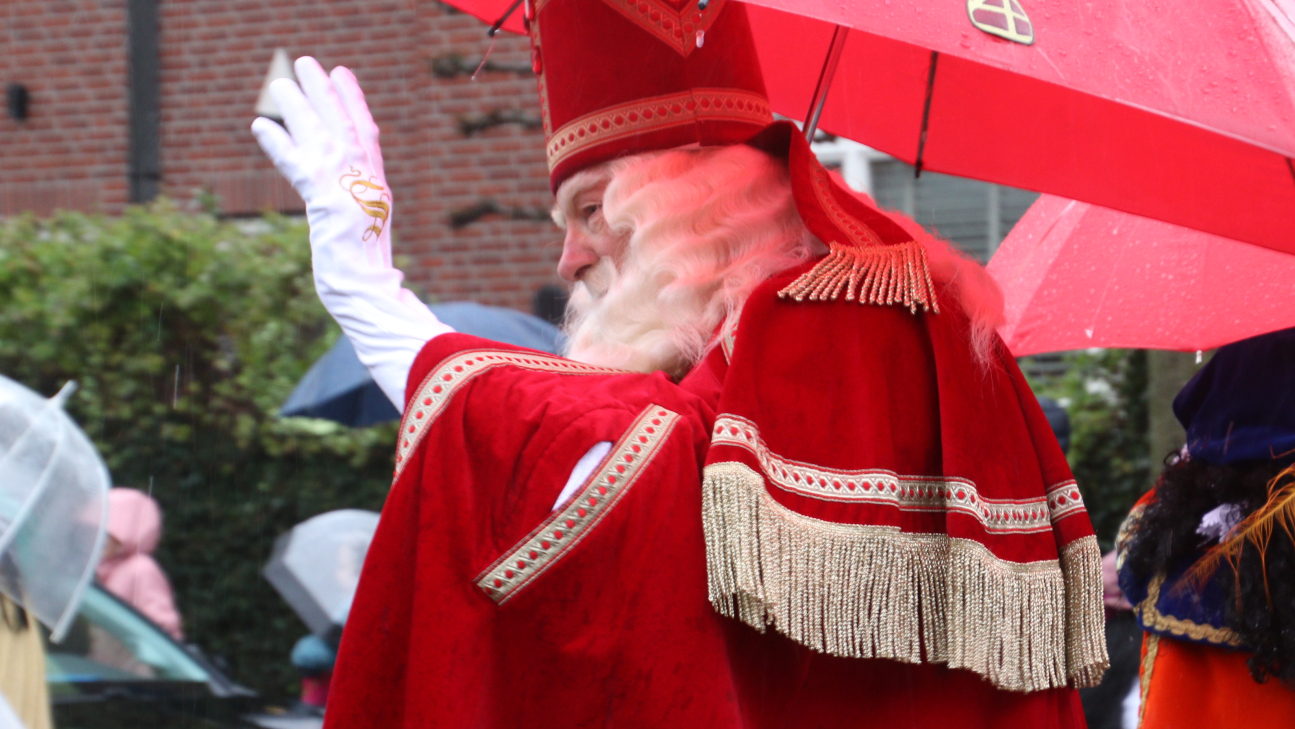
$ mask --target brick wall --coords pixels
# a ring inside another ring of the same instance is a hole
[[[45,215],[57,208],[97,211],[119,210],[128,197],[127,173],[126,20],[124,0],[5,0],[0,6],[0,83],[21,82],[30,92],[30,117],[22,123],[0,115],[0,214],[29,210]]]
[[[554,282],[561,235],[549,222],[526,219],[550,207],[542,132],[529,123],[539,117],[526,39],[500,36],[488,69],[473,83],[468,76],[488,45],[482,23],[431,0],[162,0],[160,5],[162,186],[166,195],[187,202],[201,190],[215,195],[223,213],[242,216],[266,209],[300,210],[303,205],[263,156],[248,131],[261,82],[275,47],[285,47],[291,56],[314,55],[327,67],[343,64],[355,70],[381,128],[387,174],[395,197],[393,234],[412,287],[437,300],[470,299],[528,310],[535,289]],[[31,117],[24,123],[1,118],[0,214],[65,208],[116,213],[126,204],[127,107],[126,20],[124,0],[89,2],[6,0],[0,42],[0,81],[25,83],[31,90]]]

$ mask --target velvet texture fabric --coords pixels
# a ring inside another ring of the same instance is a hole
[[[1205,556],[1207,549],[1202,546],[1192,557],[1175,566],[1164,574],[1142,579],[1120,561],[1119,583],[1121,589],[1132,604],[1140,626],[1146,632],[1179,640],[1236,650],[1246,647],[1238,635],[1229,628],[1225,602],[1227,595],[1223,581],[1236,579],[1234,572],[1226,568],[1218,570],[1203,583],[1186,576],[1197,561]],[[1121,528],[1117,548],[1122,554],[1138,533],[1140,517],[1144,510],[1154,502],[1156,493],[1154,488],[1138,500]]]
[[[716,348],[678,385],[661,375],[615,373],[458,334],[441,336],[426,345],[411,373],[394,485],[370,551],[344,635],[325,722],[328,728],[370,727],[661,726],[760,727],[1083,727],[1077,693],[1068,687],[1027,692],[1002,690],[977,673],[934,663],[840,657],[817,651],[772,629],[761,632],[716,612],[708,573],[703,478],[722,404],[741,402],[776,434],[775,444],[803,457],[866,458],[895,449],[896,464],[944,471],[977,442],[999,450],[1000,472],[1037,491],[1043,482],[1033,439],[1048,428],[1032,397],[1023,401],[1010,357],[991,375],[969,370],[959,387],[988,380],[1010,417],[984,411],[961,445],[940,437],[941,400],[954,395],[941,380],[933,332],[967,326],[960,313],[938,321],[892,307],[795,304],[776,295],[809,265],[774,278],[757,290],[743,314],[736,341]],[[579,455],[604,439],[616,444],[568,506],[549,512]],[[1059,539],[1048,525],[1026,544],[1005,538],[1003,550],[1056,565]],[[766,373],[740,385],[733,376],[747,354],[772,357]],[[956,527],[957,517],[934,512],[914,517],[934,533]],[[851,411],[864,399],[840,399],[860,383],[859,398],[881,396],[868,412]],[[781,407],[776,424],[759,407],[765,394]],[[853,423],[837,433],[824,423]]]
[[[1254,337],[1221,347],[1210,361],[1195,375],[1175,398],[1173,405],[1174,413],[1187,432],[1187,448],[1192,458],[1219,465],[1250,460],[1275,460],[1287,463],[1295,462],[1295,327]]]
[[[540,0],[536,17],[530,20],[533,69],[537,76],[553,191],[574,172],[616,157],[694,144],[727,145],[745,141],[773,121],[743,5],[725,0],[711,0],[703,10],[695,0]]]

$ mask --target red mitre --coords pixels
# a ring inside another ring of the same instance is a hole
[[[712,0],[703,8],[694,0],[538,0],[530,28],[534,69],[537,74],[553,191],[574,172],[616,157],[694,144],[726,145],[744,142],[773,121],[745,12],[740,3]]]

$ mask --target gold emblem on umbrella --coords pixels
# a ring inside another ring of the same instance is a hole
[[[1015,42],[1027,45],[1033,44],[1035,38],[1032,24],[1019,2],[1015,0],[967,0],[968,15],[973,25],[985,32]]]

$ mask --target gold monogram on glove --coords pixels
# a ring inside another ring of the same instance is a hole
[[[390,214],[391,198],[385,187],[377,183],[375,177],[371,176],[367,179],[363,179],[363,173],[352,167],[349,172],[340,178],[339,182],[368,215],[374,218],[374,223],[366,229],[362,240],[367,241],[373,236],[380,236]],[[368,195],[371,199],[366,199],[363,195]]]

